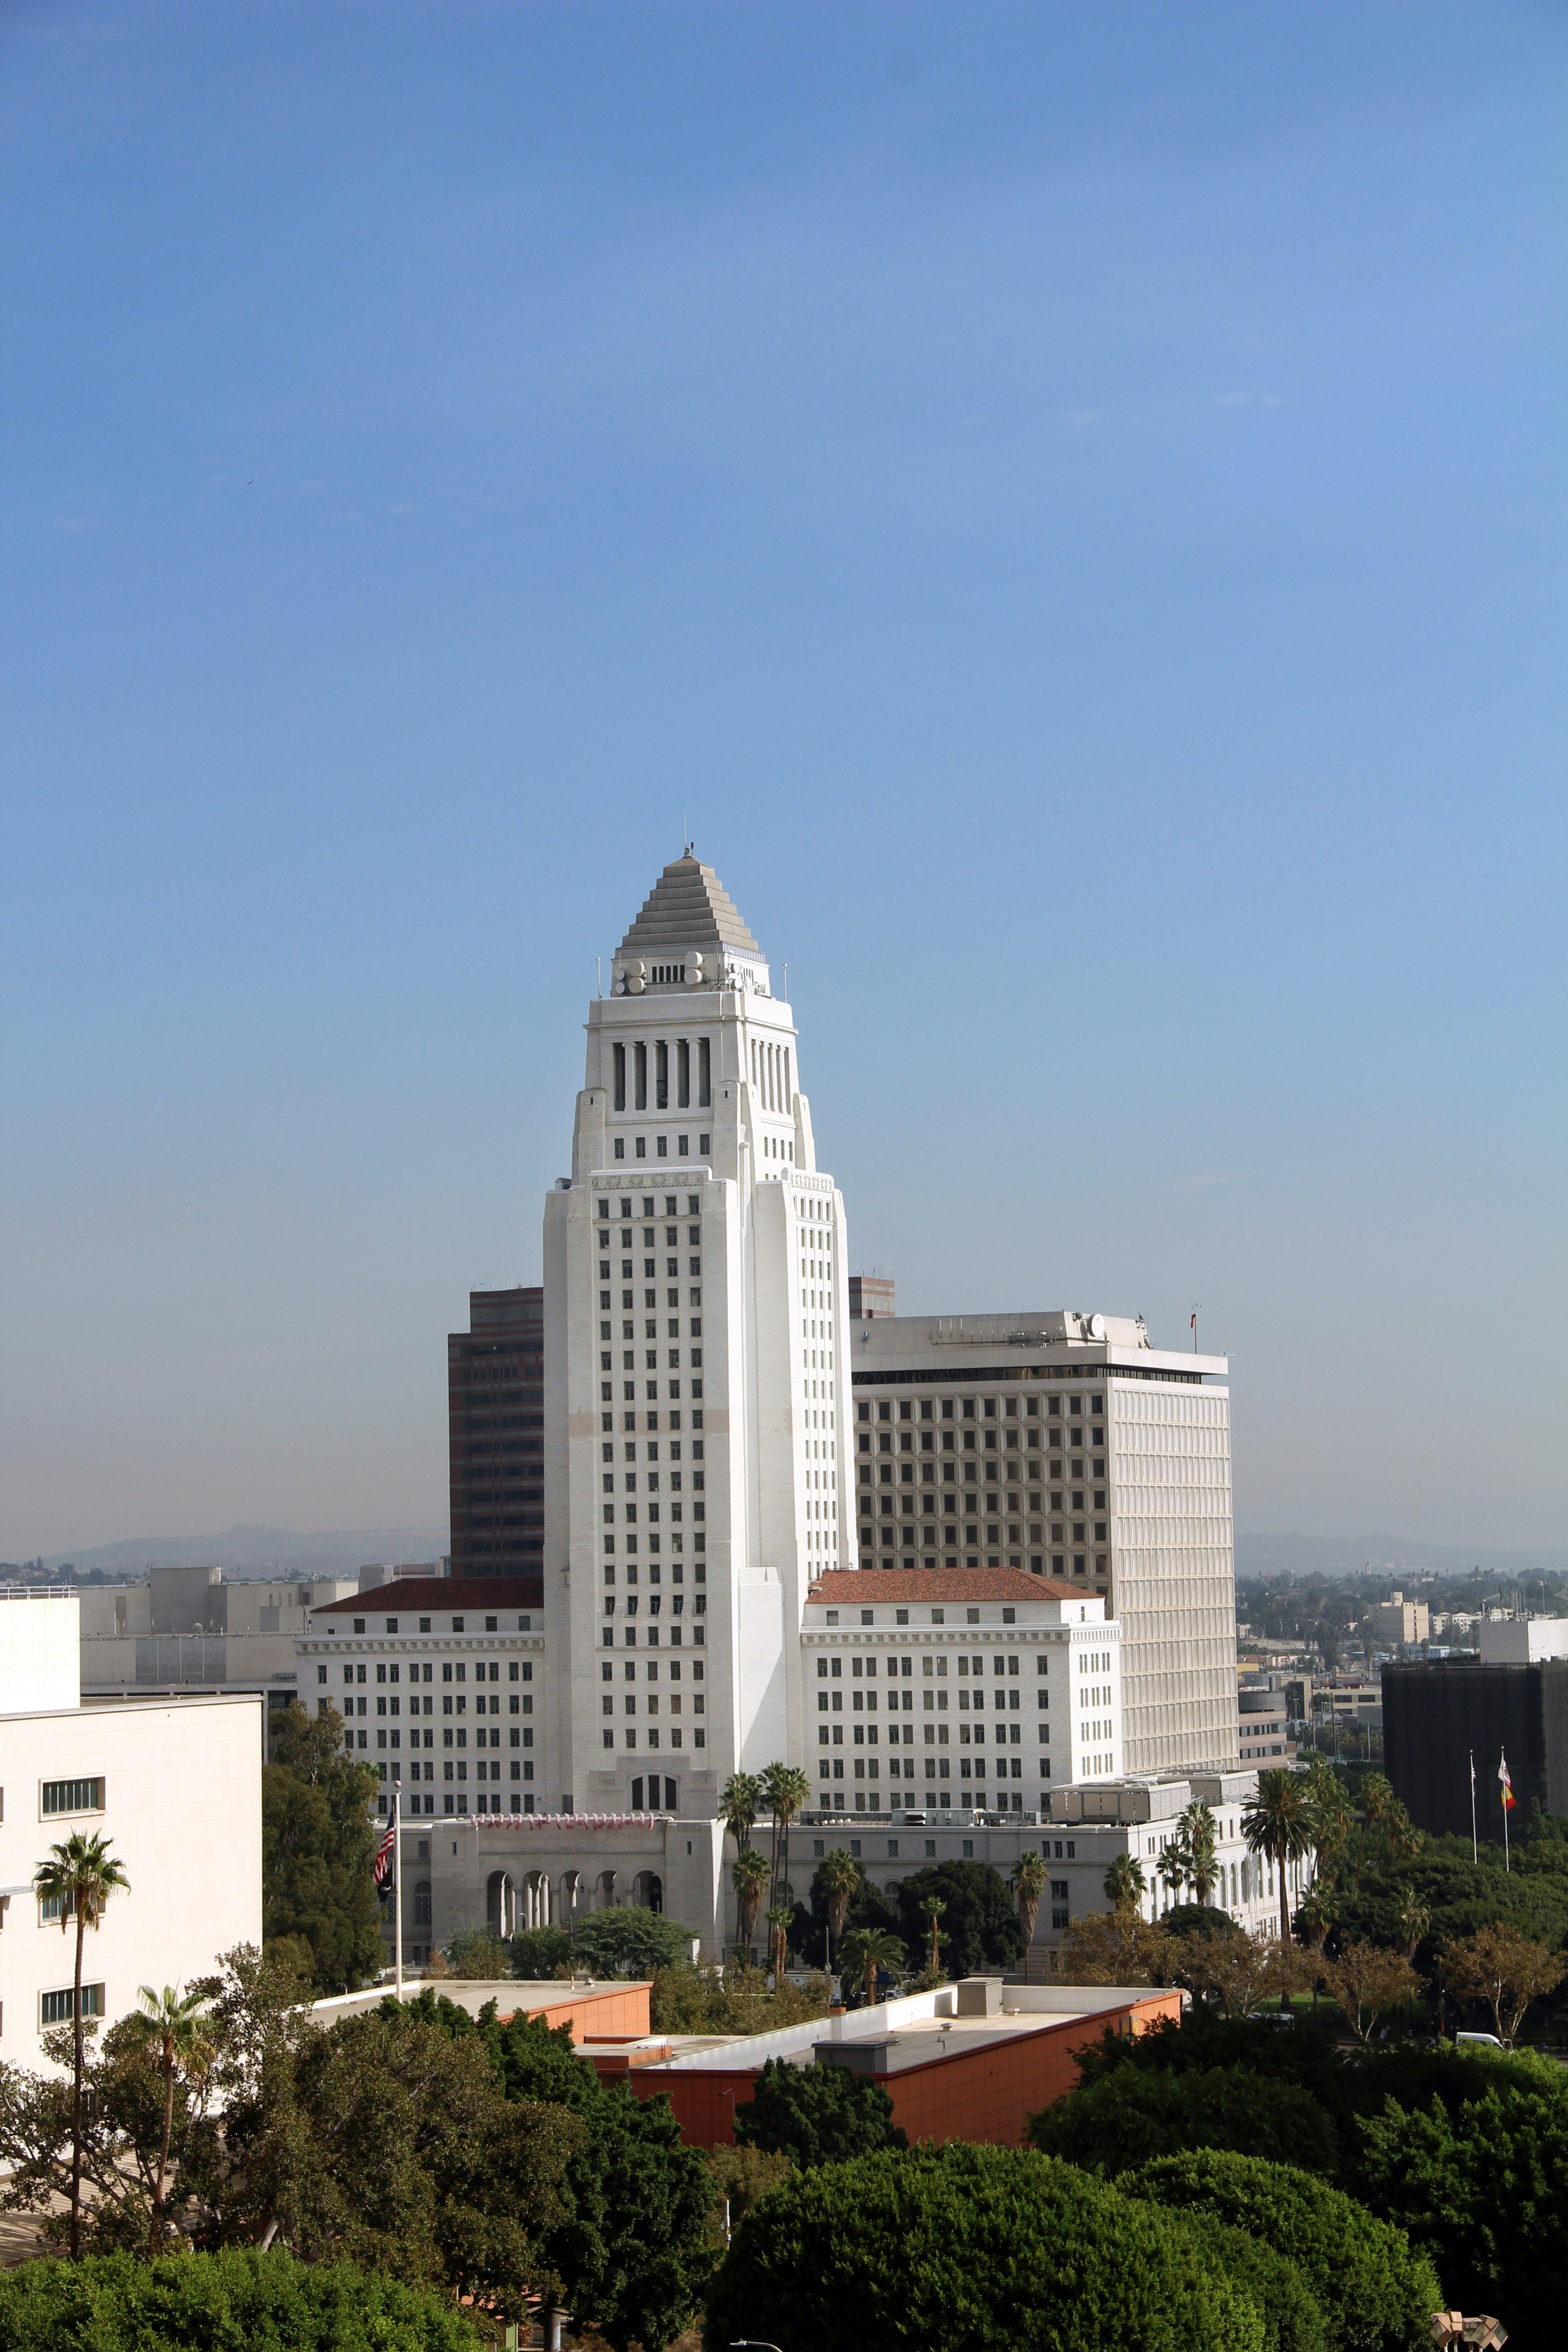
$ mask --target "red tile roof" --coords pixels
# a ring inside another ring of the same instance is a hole
[[[322,1606],[311,1612],[312,1615],[432,1612],[458,1613],[542,1609],[542,1577],[520,1576],[509,1578],[405,1578]]]
[[[1097,1598],[1079,1587],[1010,1568],[901,1571],[874,1570],[822,1571],[807,1595],[810,1601],[868,1605],[879,1602],[976,1602],[989,1601],[1012,1602]]]

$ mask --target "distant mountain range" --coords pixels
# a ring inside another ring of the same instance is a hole
[[[437,1559],[450,1548],[446,1528],[403,1528],[301,1533],[284,1528],[237,1526],[209,1536],[134,1538],[49,1557],[44,1566],[135,1575],[154,1566],[216,1563],[246,1574],[331,1575],[373,1563],[393,1564]],[[1517,1578],[1549,1571],[1568,1572],[1568,1551],[1443,1545],[1387,1534],[1333,1538],[1237,1533],[1236,1569],[1239,1577],[1319,1573],[1331,1578],[1361,1573],[1370,1562],[1373,1570],[1414,1574],[1425,1569],[1445,1576],[1462,1575],[1478,1566],[1489,1577]]]
[[[1366,1569],[1411,1574],[1426,1570],[1446,1577],[1463,1576],[1479,1566],[1488,1578],[1516,1579],[1548,1572],[1568,1573],[1568,1551],[1435,1543],[1386,1534],[1326,1538],[1298,1536],[1236,1533],[1235,1561],[1237,1577],[1318,1573],[1331,1579],[1362,1572]]]
[[[50,1570],[70,1565],[83,1573],[97,1569],[108,1574],[139,1574],[154,1566],[219,1564],[226,1570],[258,1575],[272,1570],[300,1577],[345,1573],[363,1565],[433,1560],[450,1549],[447,1528],[410,1528],[300,1533],[288,1528],[237,1526],[216,1534],[185,1538],[142,1537],[50,1556],[44,1563]]]

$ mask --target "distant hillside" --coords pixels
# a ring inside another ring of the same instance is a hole
[[[1317,1573],[1331,1579],[1361,1574],[1370,1564],[1374,1572],[1415,1573],[1425,1570],[1445,1577],[1463,1576],[1479,1567],[1488,1578],[1511,1579],[1568,1570],[1568,1551],[1446,1545],[1384,1534],[1321,1538],[1295,1535],[1237,1534],[1234,1540],[1237,1578]]]
[[[226,1570],[256,1575],[275,1570],[288,1575],[310,1576],[347,1572],[362,1565],[435,1559],[450,1549],[447,1528],[416,1528],[346,1530],[303,1534],[283,1528],[232,1527],[220,1533],[188,1538],[152,1537],[131,1538],[48,1557],[45,1567],[57,1570],[68,1563],[84,1573],[96,1569],[113,1575],[139,1574],[154,1566],[219,1564]]]

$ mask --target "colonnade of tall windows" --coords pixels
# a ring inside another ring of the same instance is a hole
[[[752,1039],[751,1049],[752,1082],[761,1097],[764,1108],[772,1111],[787,1114],[793,1111],[791,1049],[766,1041]]]
[[[696,1102],[700,1108],[711,1106],[711,1069],[710,1040],[705,1038],[652,1041],[653,1108],[670,1108],[672,1052],[675,1108],[687,1108],[692,1105],[693,1058],[696,1066]],[[649,1108],[649,1044],[640,1040],[628,1047],[622,1042],[613,1045],[613,1106],[617,1113],[631,1108],[640,1111]]]

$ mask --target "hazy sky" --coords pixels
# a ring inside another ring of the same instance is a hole
[[[445,1522],[445,1342],[473,1285],[538,1279],[541,1195],[565,1165],[595,952],[608,957],[687,824],[790,987],[820,1156],[847,1192],[854,1265],[893,1272],[909,1311],[1068,1306],[1128,1313],[1232,1355],[1237,1524],[1328,1534],[1378,1528],[1474,1545],[1568,1543],[1564,1426],[1564,14],[1559,6],[650,5],[12,5],[0,7],[0,744],[5,801],[3,1556],[255,1520],[316,1528]]]

